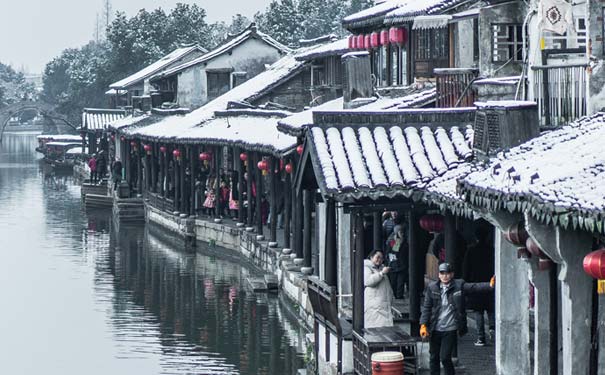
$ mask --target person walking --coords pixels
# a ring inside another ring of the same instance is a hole
[[[421,312],[420,325],[420,335],[423,339],[430,338],[430,375],[440,375],[440,363],[442,364],[446,375],[454,375],[455,371],[452,359],[452,353],[457,341],[457,335],[463,336],[468,332],[465,302],[465,295],[476,293],[486,293],[492,291],[495,284],[494,276],[489,283],[467,283],[461,279],[453,279],[454,271],[450,263],[441,263],[439,267],[439,280],[430,283],[425,290],[424,301]]]
[[[391,309],[393,297],[393,292],[387,275],[390,271],[390,267],[383,267],[384,256],[382,251],[378,249],[371,252],[368,259],[364,260],[364,327],[369,328],[393,326],[393,318]]]
[[[105,156],[105,154],[103,150],[101,150],[97,158],[97,176],[99,181],[101,181],[105,176],[105,174],[107,170],[107,162]]]
[[[93,154],[88,161],[88,165],[90,170],[90,182],[93,184],[97,182],[97,163],[96,156],[97,155]]]
[[[122,163],[120,159],[116,158],[117,159],[113,162],[112,169],[113,189],[116,190],[120,183],[122,178]]]

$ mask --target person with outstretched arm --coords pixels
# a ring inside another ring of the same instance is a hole
[[[421,311],[420,326],[420,336],[424,339],[430,338],[430,375],[440,375],[440,361],[443,366],[446,375],[454,375],[455,371],[452,359],[452,352],[457,340],[458,335],[462,336],[468,332],[465,302],[465,294],[488,292],[495,287],[495,280],[493,276],[490,282],[478,283],[467,283],[462,279],[454,279],[453,267],[448,263],[441,263],[439,267],[439,280],[430,283],[425,290],[424,302]]]

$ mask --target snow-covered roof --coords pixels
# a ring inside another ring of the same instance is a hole
[[[111,84],[109,87],[113,89],[124,89],[149,77],[155,74],[181,59],[194,52],[203,53],[207,52],[205,49],[195,44],[194,46],[179,48],[155,62],[139,71],[121,80]]]
[[[346,38],[344,39],[336,40],[296,55],[296,59],[306,61],[318,58],[330,56],[339,56],[349,52],[348,39]]]
[[[516,85],[520,82],[521,76],[506,76],[508,77],[487,78],[474,81],[473,84],[478,85]]]
[[[234,37],[225,43],[197,58],[179,65],[163,71],[155,75],[152,79],[157,79],[173,75],[193,66],[203,63],[230,51],[250,38],[257,38],[272,46],[283,53],[292,53],[291,49],[278,42],[267,34],[257,31],[255,26],[253,24],[238,35]]]
[[[148,119],[151,115],[144,113],[136,113],[121,118],[114,121],[109,124],[108,128],[112,129],[116,129],[116,130],[131,126],[136,125],[144,120]]]
[[[81,146],[81,139],[80,142],[72,141],[64,141],[66,142],[58,141],[54,141],[46,143],[46,146],[63,147],[69,147],[74,146],[72,147]]]
[[[345,111],[349,113],[373,111],[382,111],[384,112],[395,111],[407,108],[419,107],[428,104],[436,99],[436,89],[434,87],[423,89],[416,89],[412,88],[408,90],[407,94],[399,97],[392,97],[370,98],[371,102],[353,109],[343,110],[343,98],[341,97],[301,112],[292,115],[279,121],[279,130],[294,135],[300,135],[305,127],[313,124],[313,112],[329,111],[330,112]]]
[[[126,116],[126,111],[122,110],[114,109],[107,109],[85,108],[82,114],[82,128],[89,130],[103,130],[107,128],[109,124],[113,122]]]
[[[601,112],[581,119],[558,130],[549,132],[502,153],[491,159],[482,170],[470,174],[460,181],[459,189],[469,203],[478,206],[515,211],[528,211],[536,218],[548,224],[581,226],[589,230],[596,228],[601,232],[604,230],[602,220],[605,216],[605,189],[603,189],[603,178],[605,171],[605,158],[602,141],[605,137],[605,113]]]
[[[331,195],[340,200],[347,201],[366,197],[377,199],[381,197],[410,196],[414,190],[421,190],[433,180],[453,169],[472,157],[471,141],[473,129],[469,126],[433,127],[404,126],[398,125],[378,126],[355,125],[339,126],[313,126],[307,133],[306,143],[320,188],[324,195]]]
[[[105,95],[123,95],[127,94],[128,90],[110,89],[105,92]]]
[[[468,0],[388,0],[370,8],[348,16],[343,19],[343,25],[352,27],[363,26],[368,23],[380,23],[389,24],[409,21],[415,16],[425,14],[434,14]]]
[[[185,134],[190,134],[197,128],[204,127],[208,121],[214,118],[215,112],[226,110],[230,102],[252,102],[267,93],[272,89],[299,73],[307,63],[298,61],[294,58],[295,54],[289,54],[276,62],[265,71],[252,78],[199,108],[185,115],[176,115],[158,118],[158,121],[147,126],[127,128],[124,131],[133,136],[162,139],[172,139],[176,140],[183,139]]]
[[[56,135],[43,134],[37,136],[37,139],[44,139],[56,141],[81,141],[81,136],[77,135],[60,134]]]

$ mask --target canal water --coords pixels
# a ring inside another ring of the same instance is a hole
[[[304,334],[275,295],[255,294],[245,288],[249,271],[239,264],[200,253],[194,254],[181,251],[180,243],[165,244],[142,227],[120,227],[118,231],[112,223],[110,212],[85,212],[80,201],[80,188],[72,176],[47,168],[35,151],[36,135],[5,134],[0,145],[0,255],[0,374],[104,374],[293,374],[303,366]]]

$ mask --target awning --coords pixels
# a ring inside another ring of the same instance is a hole
[[[412,28],[413,30],[424,29],[434,29],[447,27],[452,17],[451,15],[430,15],[428,16],[418,16],[414,18],[414,22]]]

